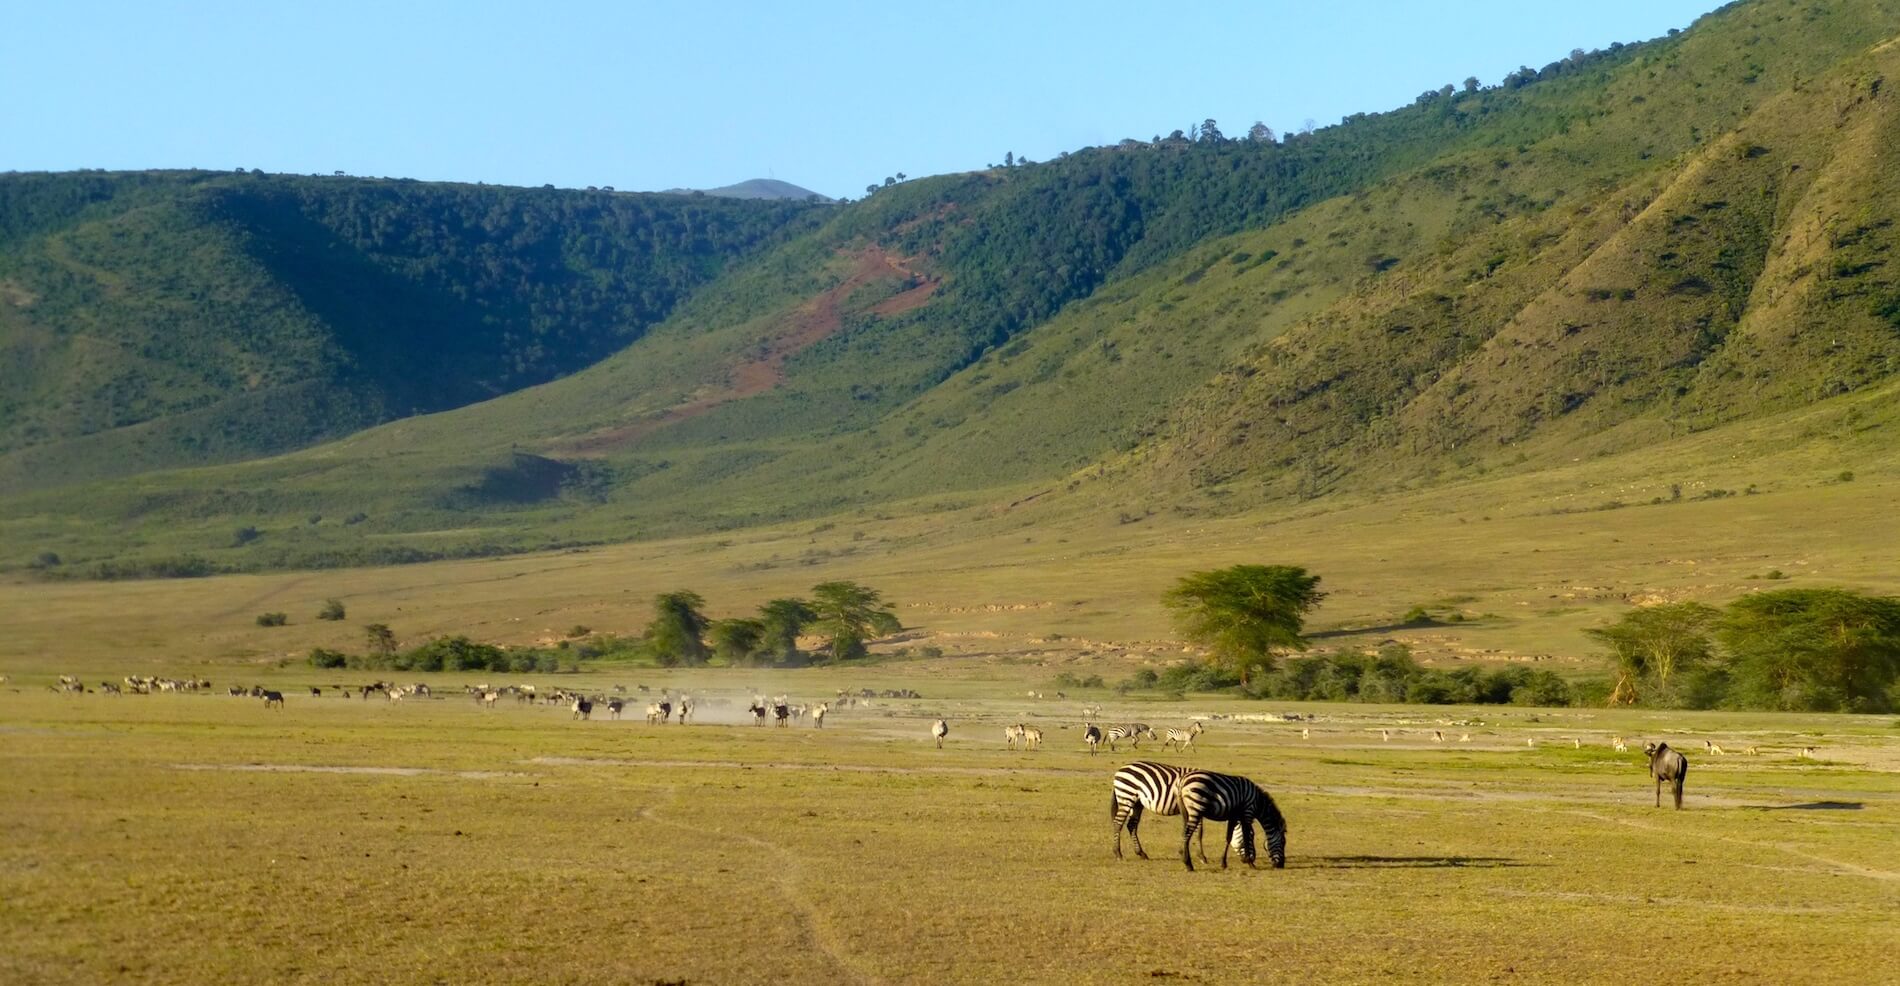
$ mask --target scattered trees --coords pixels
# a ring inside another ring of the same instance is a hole
[[[663,666],[704,664],[710,653],[703,639],[709,623],[702,611],[706,603],[702,596],[688,589],[658,594],[654,599],[654,617],[647,627],[644,637],[647,646],[657,661]]]
[[[1212,649],[1214,658],[1234,669],[1244,686],[1255,669],[1271,670],[1276,653],[1307,649],[1302,633],[1304,616],[1326,596],[1318,588],[1321,578],[1295,566],[1237,565],[1211,571],[1198,571],[1184,577],[1162,597],[1164,605],[1175,611],[1177,621],[1187,637]]]
[[[831,581],[814,586],[811,609],[815,616],[812,627],[828,639],[827,650],[831,660],[838,661],[863,657],[867,653],[865,642],[871,638],[896,632],[902,626],[879,591],[851,581]]]
[[[1896,681],[1900,679],[1900,598],[1864,595],[1839,588],[1790,588],[1744,596],[1722,610],[1691,602],[1633,610],[1613,625],[1585,631],[1607,646],[1618,670],[1610,702],[1668,705],[1822,711],[1886,712],[1896,707]]]
[[[728,664],[737,665],[749,663],[761,653],[761,649],[766,637],[766,624],[761,618],[733,618],[715,621],[710,625],[709,632],[713,655]]]
[[[367,648],[373,654],[384,656],[392,655],[396,649],[396,637],[390,627],[381,623],[372,623],[364,627]]]
[[[805,600],[794,598],[779,598],[766,603],[760,610],[762,633],[761,647],[778,663],[794,663],[800,657],[796,640],[817,618],[817,614]]]
[[[1612,626],[1585,630],[1586,634],[1607,646],[1616,664],[1616,680],[1610,696],[1611,704],[1635,704],[1643,687],[1650,684],[1666,696],[1672,690],[1671,678],[1700,666],[1712,657],[1712,646],[1707,634],[1721,614],[1713,608],[1693,601],[1634,609]]]

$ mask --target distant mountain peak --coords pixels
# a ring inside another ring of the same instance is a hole
[[[711,196],[742,199],[773,199],[804,200],[815,198],[819,201],[828,203],[836,200],[796,185],[771,178],[759,179],[755,178],[723,187],[704,189],[675,188],[665,190],[665,194],[691,194],[698,193]]]

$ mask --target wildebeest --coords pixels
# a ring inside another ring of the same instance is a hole
[[[585,698],[575,698],[570,707],[573,719],[585,720],[590,717],[593,705],[591,701]]]
[[[1644,749],[1649,756],[1649,770],[1656,783],[1656,807],[1660,807],[1660,794],[1662,785],[1667,781],[1672,784],[1675,808],[1679,811],[1682,807],[1683,790],[1689,765],[1687,759],[1665,743],[1660,744],[1646,743]]]
[[[1092,756],[1096,754],[1102,739],[1102,731],[1092,723],[1085,723],[1085,728],[1083,734],[1083,741],[1087,745]]]
[[[773,712],[775,720],[775,725],[779,727],[786,727],[791,714],[788,704],[780,702],[773,705]]]
[[[617,698],[610,698],[607,702],[607,708],[611,719],[619,720],[624,704],[622,700]]]
[[[266,690],[262,692],[261,697],[266,708],[270,708],[274,706],[281,709],[284,704],[284,699],[282,694],[278,691]]]

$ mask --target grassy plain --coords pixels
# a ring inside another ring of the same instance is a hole
[[[393,704],[291,691],[368,676],[306,669],[221,672],[287,688],[285,710],[220,695],[56,696],[31,672],[0,689],[0,770],[8,794],[0,818],[0,980],[17,983],[390,982],[1128,982],[1132,981],[1483,982],[1875,982],[1892,977],[1881,943],[1900,935],[1900,735],[1891,718],[1307,705],[1313,723],[1216,720],[1194,754],[1158,757],[1253,775],[1274,793],[1291,821],[1287,870],[1182,870],[1174,818],[1148,822],[1149,861],[1111,858],[1108,775],[1131,755],[1088,757],[1077,740],[1078,702],[1022,698],[1037,674],[1015,667],[948,678],[926,663],[845,672],[698,672],[694,678],[633,669],[558,678],[560,684],[690,686],[709,704],[705,725],[571,720],[566,709],[527,705],[482,711],[437,675],[438,698]],[[823,731],[726,725],[750,686],[815,701],[845,687],[916,687],[927,697],[836,712]],[[1609,735],[1667,738],[1692,752],[1687,811],[1656,810],[1639,755],[1611,752]],[[1260,704],[1191,699],[1181,704],[1111,703],[1106,715],[1180,724],[1190,715],[1267,712]],[[1042,752],[1004,751],[999,726],[1022,719],[1046,729]],[[953,722],[948,749],[931,748],[926,723],[939,714]],[[1703,738],[1762,755],[1702,756]]]

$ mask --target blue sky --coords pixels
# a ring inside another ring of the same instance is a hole
[[[1339,0],[1329,3],[962,2],[957,4],[496,2],[114,3],[57,0],[16,5],[0,43],[0,170],[177,167],[355,174],[527,185],[612,185],[623,190],[716,185],[771,175],[837,197],[900,171],[916,176],[983,167],[1011,151],[1040,160],[1059,151],[1170,131],[1211,116],[1234,135],[1259,118],[1278,131],[1403,104],[1424,90],[1475,75],[1489,86],[1522,63],[1539,67],[1569,52],[1657,36],[1714,8],[1717,0],[1598,0],[1585,4]]]

